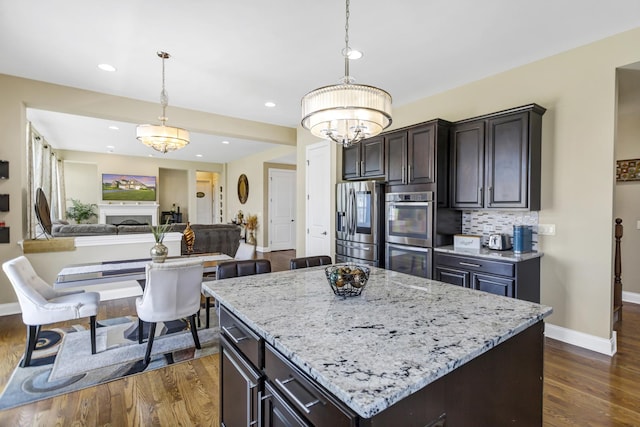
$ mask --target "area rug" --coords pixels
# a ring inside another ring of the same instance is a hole
[[[198,335],[202,349],[195,349],[191,333],[187,328],[187,322],[181,320],[172,322],[158,323],[152,350],[151,362],[146,367],[142,361],[146,350],[146,336],[148,329],[144,329],[145,340],[144,344],[138,344],[137,335],[138,319],[134,316],[100,321],[96,334],[96,355],[91,354],[89,331],[79,325],[42,331],[32,358],[32,366],[26,368],[16,367],[0,398],[0,410],[6,409],[78,390],[122,378],[126,376],[150,371],[175,363],[191,360],[219,352],[219,330],[217,326],[206,329],[198,329]]]

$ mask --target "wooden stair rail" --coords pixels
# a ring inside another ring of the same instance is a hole
[[[622,292],[621,269],[621,240],[623,236],[623,227],[621,218],[615,218],[615,250],[614,273],[614,284],[613,307],[613,313],[614,323],[622,320]]]

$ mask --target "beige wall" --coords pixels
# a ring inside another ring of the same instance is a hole
[[[4,75],[0,75],[0,148],[0,159],[10,161],[10,178],[0,183],[0,192],[10,195],[11,211],[2,216],[10,230],[10,243],[0,245],[0,263],[23,254],[18,244],[25,234],[26,226],[24,219],[26,214],[27,174],[25,169],[26,159],[26,108],[29,107],[135,123],[147,122],[150,117],[157,117],[157,103],[150,103],[30,80]],[[209,133],[274,143],[294,147],[296,143],[296,133],[294,129],[172,107],[170,114],[173,122],[194,132]],[[0,278],[0,304],[16,301],[15,294],[4,274]],[[195,169],[189,169],[189,208],[195,209]],[[72,160],[96,163],[96,154],[84,155],[77,154]],[[156,172],[160,167],[175,168],[184,168],[173,163],[164,164],[159,162],[155,167]],[[136,158],[132,162],[139,165],[143,158]],[[73,254],[69,258],[69,263],[73,263]]]
[[[640,232],[635,225],[640,219],[640,181],[633,182],[622,182],[615,185],[614,202],[614,216],[623,219],[624,233],[621,244],[622,262],[622,276],[623,290],[632,292],[640,293],[640,263],[636,262],[636,256],[640,251]],[[618,70],[618,96],[617,129],[615,151],[615,160],[632,159],[640,159],[640,70]]]
[[[227,164],[226,204],[227,208],[227,220],[230,221],[234,218],[239,210],[241,209],[245,218],[250,214],[258,216],[258,227],[256,235],[257,246],[264,248],[268,246],[268,241],[267,236],[268,228],[265,223],[266,216],[265,207],[265,199],[268,187],[266,181],[264,172],[267,165],[275,159],[288,155],[296,151],[296,147],[289,147],[283,146],[249,156],[237,161],[233,162]],[[241,204],[237,192],[238,180],[241,174],[245,174],[247,176],[249,187],[248,197],[246,203]]]

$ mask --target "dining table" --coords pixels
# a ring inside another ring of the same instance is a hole
[[[124,281],[135,280],[144,288],[145,280],[145,266],[152,261],[149,257],[142,259],[130,259],[78,264],[73,264],[66,266],[59,272],[53,285],[54,289],[59,289]],[[234,260],[231,256],[220,253],[206,253],[181,256],[169,257],[164,261],[166,263],[189,259],[203,259],[203,274],[209,278],[214,277],[219,262]]]

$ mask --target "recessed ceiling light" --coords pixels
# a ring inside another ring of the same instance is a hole
[[[108,129],[113,130],[119,130],[119,127],[114,125],[110,125],[112,126],[108,126]]]
[[[356,60],[362,58],[363,54],[361,51],[355,50],[350,50],[349,55],[349,59],[352,60]]]
[[[149,154],[148,157],[154,157],[153,154]]]
[[[98,65],[98,68],[104,71],[113,72],[117,71],[115,70],[117,69],[113,66],[109,64],[104,63]]]
[[[109,145],[105,147],[108,149],[113,149],[116,147],[112,145]]]
[[[276,106],[277,105],[273,102],[270,101],[263,104],[267,107],[272,108]]]
[[[230,142],[226,140],[222,141],[223,144],[229,144]]]
[[[202,158],[204,156],[201,154],[196,154],[196,157]]]

